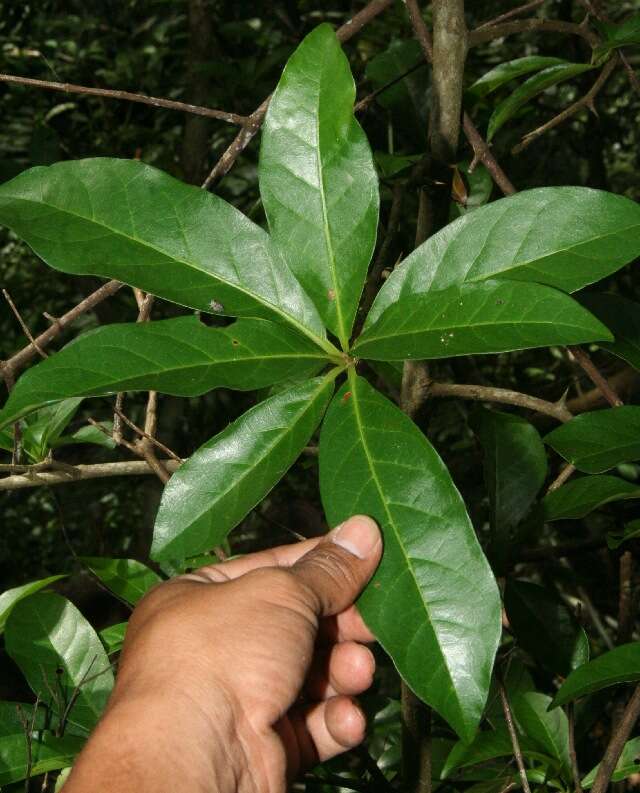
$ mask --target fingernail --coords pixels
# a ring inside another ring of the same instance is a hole
[[[370,518],[366,516],[356,516],[349,519],[332,531],[331,540],[335,543],[360,559],[367,559],[382,541],[377,524]]]

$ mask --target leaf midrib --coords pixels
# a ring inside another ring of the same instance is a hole
[[[363,449],[370,471],[389,524],[392,528],[398,545],[405,559],[407,568],[414,583],[420,601],[423,605],[426,616],[435,636],[438,636],[427,604],[421,593],[419,585],[409,558],[406,552],[392,514],[388,507],[382,486],[378,477],[369,448],[367,443],[360,411],[357,388],[357,376],[353,367],[350,367],[348,376],[351,388],[351,401],[353,405],[354,414]],[[453,691],[458,709],[460,712],[460,704],[446,659],[439,646],[437,644],[443,666],[448,676],[452,691]]]
[[[248,290],[240,284],[227,280],[217,273],[211,272],[199,266],[195,263],[184,260],[166,252],[152,244],[115,229],[101,221],[70,212],[65,208],[61,208],[43,200],[39,202],[12,195],[11,199],[38,206],[45,206],[54,211],[73,218],[80,219],[104,229],[118,237],[128,240],[152,251],[172,261],[204,274],[232,288],[236,289],[253,300],[268,307],[290,324],[313,341],[320,348],[331,354],[337,352],[333,345],[327,340],[320,337],[291,315],[285,312],[282,308],[263,297]]]
[[[321,88],[324,71],[324,63],[320,73],[318,88],[318,111],[315,115],[315,128],[317,145],[315,147],[316,170],[322,209],[322,224],[328,256],[329,271],[335,295],[336,317],[338,325],[338,334],[343,350],[348,350],[348,337],[346,331],[342,309],[341,293],[337,277],[335,255],[329,225],[325,193],[324,172],[321,160],[320,145],[320,106]]]

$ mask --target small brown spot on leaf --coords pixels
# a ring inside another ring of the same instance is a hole
[[[232,339],[232,345],[235,346],[239,346],[240,342],[236,339]]]
[[[331,288],[331,289],[328,290],[327,294],[328,300],[332,301],[336,299],[336,294],[335,290]]]
[[[342,398],[342,402],[345,403],[351,398],[352,394],[352,392],[350,391],[345,392],[345,393]]]

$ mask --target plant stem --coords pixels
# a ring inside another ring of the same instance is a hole
[[[514,755],[518,769],[521,782],[524,793],[531,793],[523,757],[512,714],[503,680],[499,672],[496,675],[501,702],[505,719],[512,745]]]
[[[625,708],[621,719],[611,737],[599,766],[594,783],[591,789],[591,793],[605,793],[610,783],[612,775],[628,738],[640,714],[640,683],[635,689]]]
[[[580,776],[575,745],[575,718],[574,703],[570,702],[567,707],[568,732],[569,746],[569,753],[574,786],[574,793],[584,793],[580,781]]]
[[[146,475],[155,473],[146,460],[116,462],[73,466],[75,475],[59,471],[52,471],[22,474],[0,478],[0,491],[5,491],[30,488],[46,485],[50,486],[91,479],[128,475]],[[171,459],[160,461],[164,468],[171,473],[179,468],[179,463]]]

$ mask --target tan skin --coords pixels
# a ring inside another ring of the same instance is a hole
[[[353,697],[369,688],[374,674],[374,657],[365,644],[373,639],[353,604],[379,563],[383,545],[376,524],[367,517],[355,515],[327,536],[224,562],[157,586],[136,608],[130,621],[116,683],[105,714],[79,758],[64,788],[64,793],[187,793],[282,793],[291,779],[305,769],[358,745],[364,739],[365,717]]]

